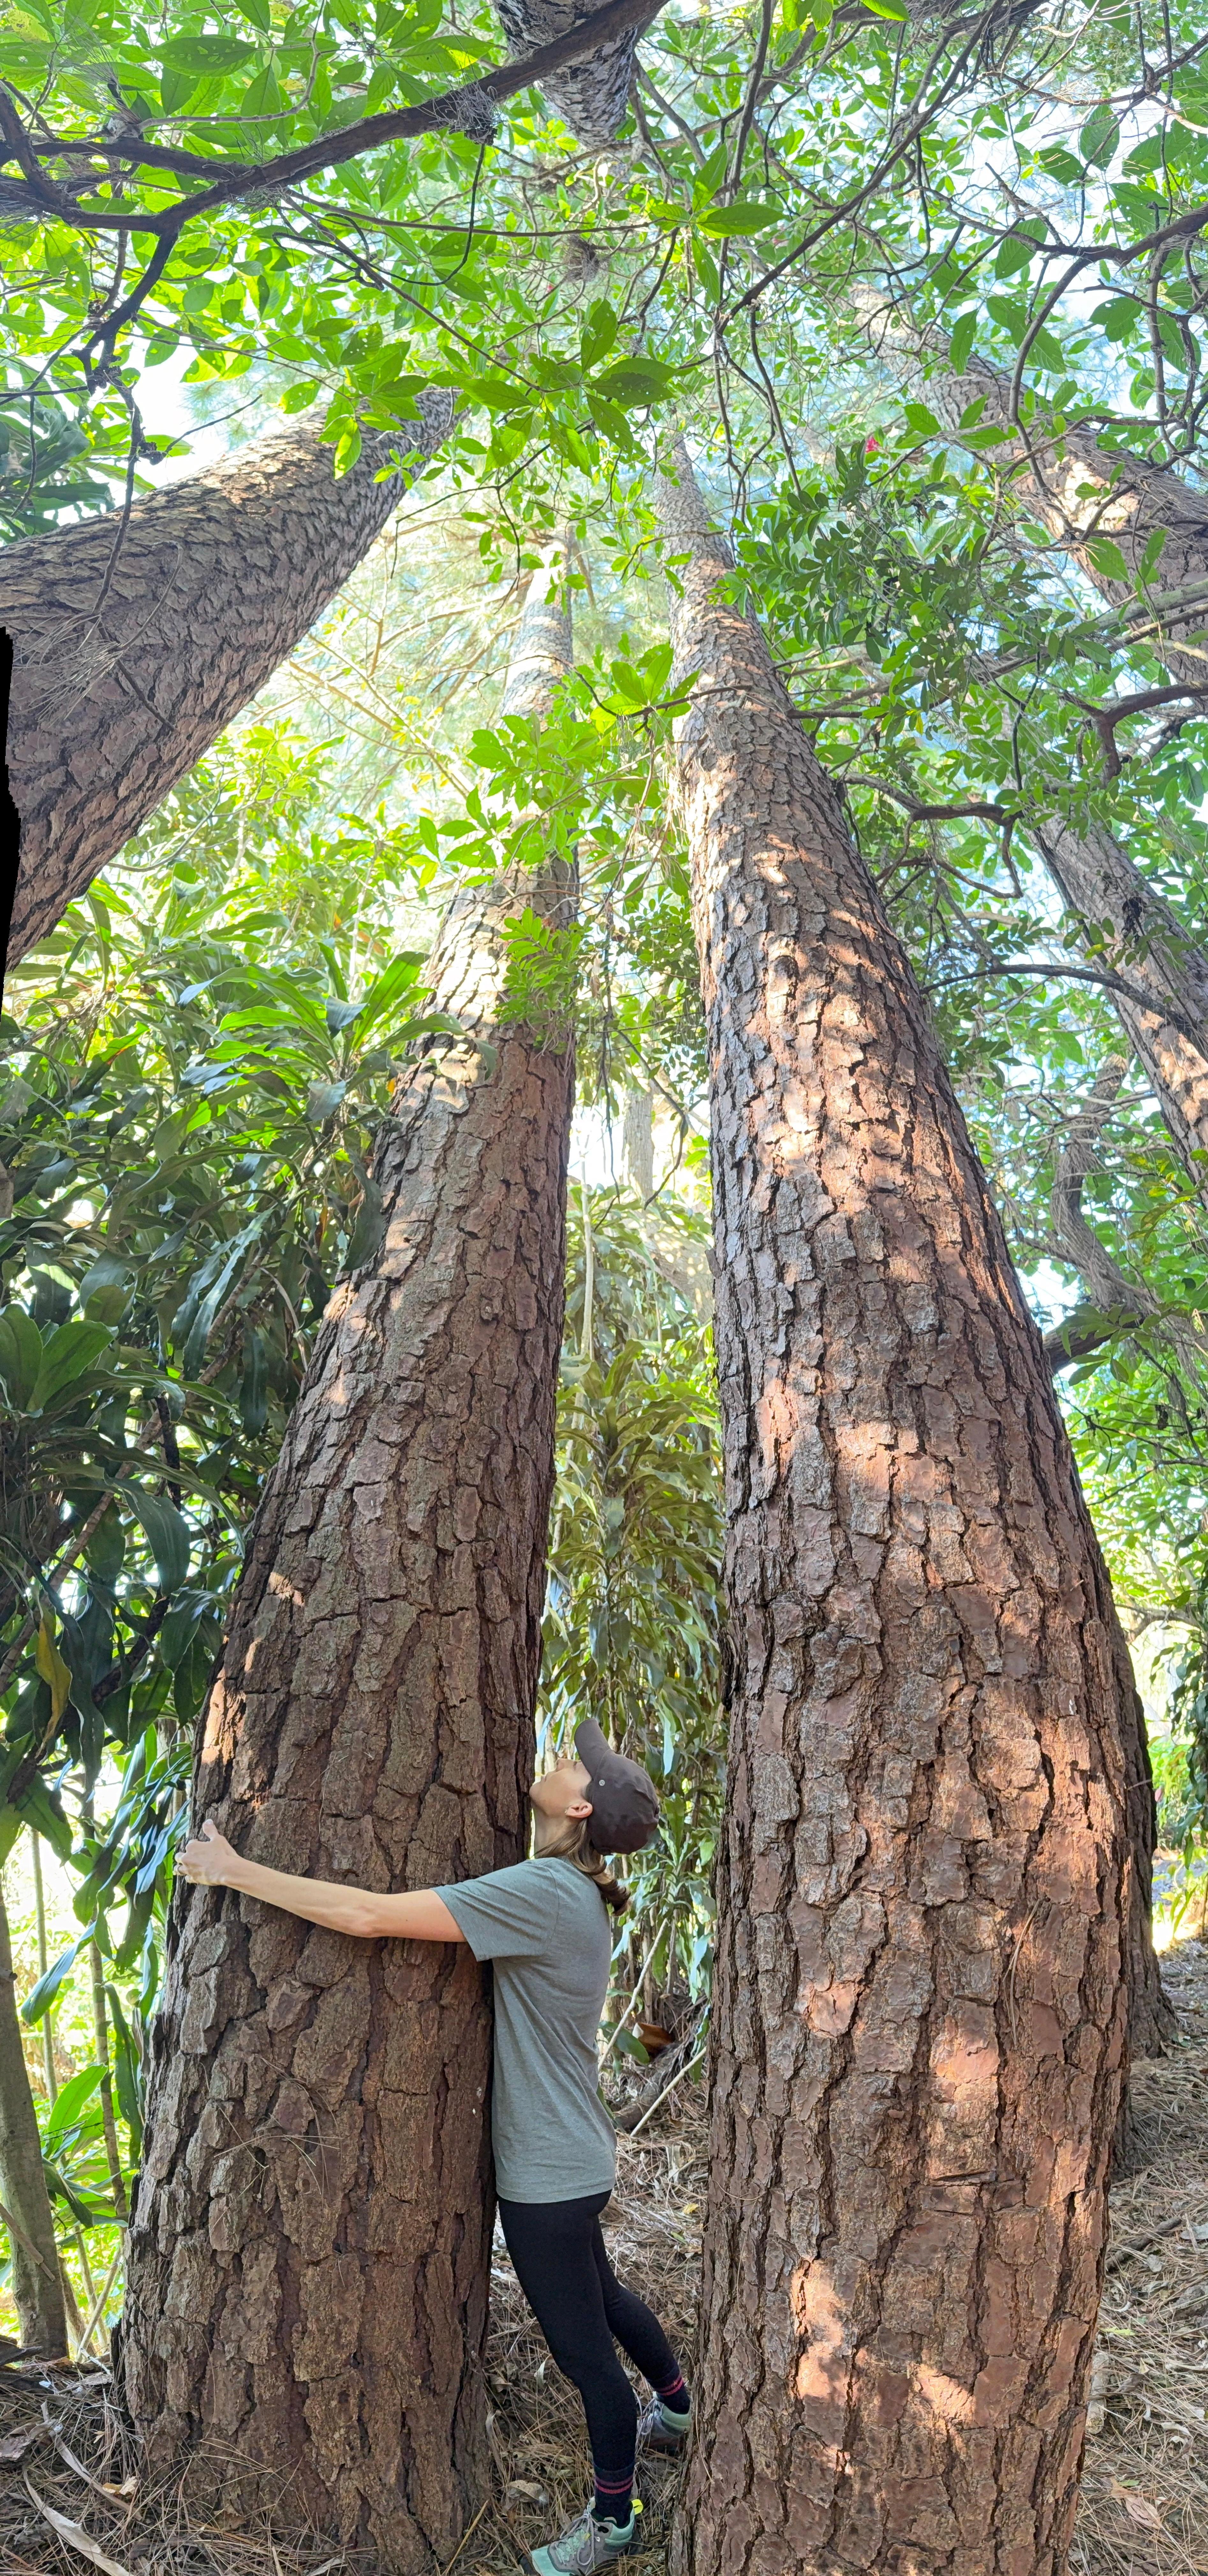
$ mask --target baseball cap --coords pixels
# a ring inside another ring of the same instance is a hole
[[[577,1728],[575,1741],[578,1758],[591,1775],[590,1795],[592,1814],[588,1830],[592,1844],[603,1854],[636,1852],[650,1843],[658,1829],[659,1799],[644,1767],[613,1752],[596,1720],[586,1719]]]

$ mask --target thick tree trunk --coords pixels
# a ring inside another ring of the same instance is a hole
[[[38,2352],[61,2358],[67,2351],[66,2319],[53,2220],[42,2164],[39,2133],[22,2044],[7,1914],[0,1882],[0,2200],[5,2205],[0,2220],[9,2236],[12,2262],[11,2281],[23,2344]]]
[[[564,1281],[565,1175],[573,1064],[498,1017],[505,920],[527,904],[562,919],[569,889],[552,875],[458,896],[438,943],[434,997],[477,1036],[414,1072],[385,1131],[376,1165],[387,1230],[375,1267],[334,1296],[257,1523],[195,1769],[194,1816],[214,1815],[240,1848],[276,1865],[382,1889],[429,1884],[505,1865],[521,1855],[531,1764]],[[226,1892],[178,1903],[164,2007],[154,2027],[147,2149],[132,2223],[124,2343],[128,2402],[155,2461],[199,2451],[198,2482],[370,2549],[383,2570],[428,2571],[447,2562],[485,2490],[488,2464],[479,2362],[486,2318],[491,2220],[487,2126],[490,2022],[482,1975],[465,1951],[341,1939]],[[530,661],[527,705],[539,697],[539,667]]]
[[[432,456],[452,422],[452,398],[434,391],[420,396],[421,418],[395,441],[367,440],[359,463],[337,482],[331,452],[312,427],[294,428],[237,451],[220,465],[136,502],[123,533],[119,515],[98,517],[0,552],[0,625],[14,640],[8,755],[11,791],[21,823],[21,858],[7,954],[15,960],[41,939],[262,686],[347,580],[397,504],[403,487],[396,477],[374,481],[395,444]]]
[[[1025,2576],[1061,2568],[1073,2517],[1106,2227],[1105,2186],[1125,2052],[1130,1857],[1125,1830],[1125,1650],[1045,1363],[913,977],[755,625],[717,595],[727,558],[686,479],[662,493],[668,533],[691,556],[676,617],[677,662],[702,678],[679,740],[712,1068],[718,1357],[728,1493],[733,1736],[725,1829],[719,1857],[710,2184],[696,2444],[674,2559],[681,2576],[853,2576],[859,2570]]]

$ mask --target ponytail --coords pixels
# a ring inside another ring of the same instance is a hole
[[[598,1850],[590,1839],[589,1820],[567,1818],[561,1832],[555,1839],[545,1842],[541,1856],[567,1858],[596,1886],[607,1907],[618,1914],[629,1902],[629,1890],[616,1876],[609,1858]]]

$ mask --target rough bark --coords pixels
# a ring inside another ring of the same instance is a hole
[[[11,2280],[23,2346],[59,2358],[67,2353],[66,2318],[52,2214],[43,2171],[37,2122],[21,2039],[8,1918],[0,1882],[0,2200],[4,2205],[3,2224],[9,2236],[12,2263]]]
[[[1132,1876],[1125,1826],[1126,1651],[1042,1353],[914,979],[756,627],[716,592],[727,558],[685,477],[662,492],[668,534],[690,558],[675,623],[678,664],[702,679],[678,738],[712,1069],[718,1359],[727,1478],[732,1748],[718,1887],[710,2176],[696,2444],[673,2561],[681,2576],[854,2576],[854,2570],[1025,2576],[1062,2567],[1074,2510],[1106,2227],[1105,2187],[1125,2055],[1127,1930]]]
[[[542,96],[584,146],[598,150],[614,142],[625,116],[640,28],[618,36],[585,59],[542,79]],[[575,5],[575,0],[496,0],[496,12],[517,57],[561,38],[591,12],[592,0]]]
[[[413,1073],[383,1134],[376,1167],[387,1227],[374,1268],[335,1293],[259,1515],[195,1769],[194,1806],[261,1861],[379,1889],[427,1885],[504,1865],[520,1857],[529,1784],[564,1286],[565,1177],[573,1065],[498,1016],[505,920],[527,904],[563,919],[568,885],[554,873],[458,897],[435,956],[435,999],[478,1036]],[[485,2409],[480,2374],[492,2227],[486,2118],[490,2024],[482,1974],[465,1950],[341,1939],[224,1891],[186,1897],[174,1912],[164,2007],[154,2027],[146,2156],[132,2221],[124,2343],[127,2398],[154,2460],[200,2452],[198,2484],[265,2502],[285,2527],[297,2514],[407,2576],[445,2564],[486,2491]]]
[[[221,464],[135,503],[124,531],[117,513],[24,541],[0,553],[0,624],[13,638],[15,653],[7,751],[11,791],[20,817],[22,850],[7,953],[16,960],[41,939],[261,687],[350,576],[401,497],[398,477],[374,480],[392,452],[389,440],[368,440],[358,464],[337,482],[331,452],[312,427],[294,428],[237,451]],[[421,418],[394,441],[430,458],[448,432],[452,397],[432,391],[420,397]]]

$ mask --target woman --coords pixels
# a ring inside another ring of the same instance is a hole
[[[625,2556],[635,2543],[641,2506],[632,2494],[638,2441],[668,2456],[683,2451],[690,2427],[690,2394],[658,2318],[612,2274],[599,2223],[615,2182],[615,2136],[598,2087],[597,2032],[612,1963],[609,1911],[626,1900],[605,1856],[644,1848],[658,1831],[658,1800],[644,1768],[615,1754],[593,1720],[576,1730],[577,1759],[563,1759],[532,1786],[533,1859],[474,1879],[425,1891],[385,1896],[296,1877],[240,1858],[209,1821],[186,1846],[179,1866],[191,1883],[226,1885],[345,1935],[467,1942],[477,1959],[494,1962],[494,2060],[492,2134],[501,2223],[517,2276],[558,2365],[583,2397],[595,2477],[595,2496],[567,2530],[528,2561],[535,2576],[591,2576]],[[652,2397],[640,2417],[632,2386],[616,2354],[614,2337],[651,2384]]]

